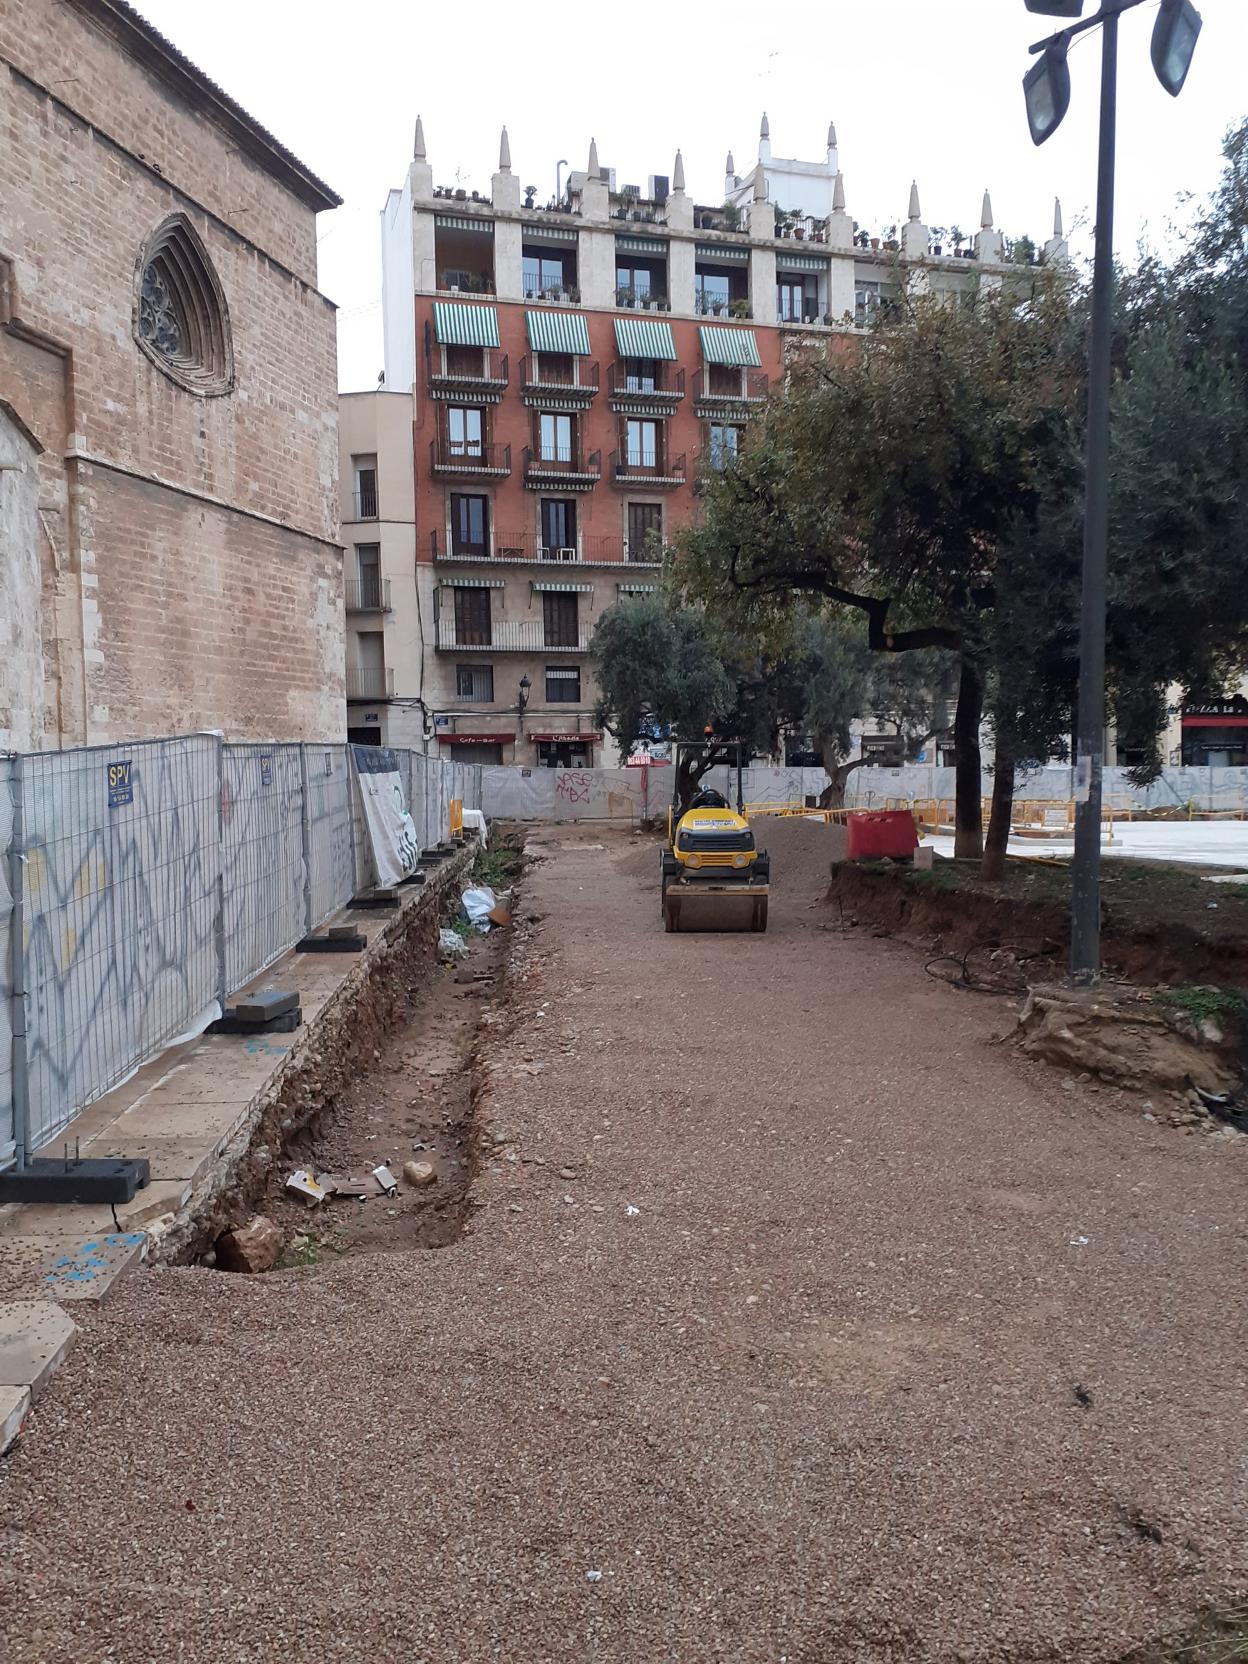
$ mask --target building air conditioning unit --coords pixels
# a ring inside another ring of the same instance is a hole
[[[557,558],[562,561],[576,561],[577,557],[577,549],[574,547],[560,547],[557,552]]]

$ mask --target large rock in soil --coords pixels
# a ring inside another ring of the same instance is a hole
[[[282,1230],[270,1217],[255,1214],[245,1225],[224,1234],[216,1242],[217,1265],[223,1270],[248,1273],[265,1273],[274,1266],[282,1250],[284,1239]]]
[[[1126,987],[1071,988],[1055,985],[1034,987],[1020,1013],[1016,1035],[1026,1054],[1077,1071],[1085,1071],[1112,1084],[1145,1092],[1159,1090],[1182,1093],[1191,1082],[1209,1093],[1228,1091],[1236,1084],[1235,1043],[1220,1032],[1206,1033],[1190,1021],[1155,1004],[1147,991]]]

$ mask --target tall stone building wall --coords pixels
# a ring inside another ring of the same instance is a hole
[[[336,370],[334,308],[316,288],[315,214],[337,203],[332,193],[120,0],[9,0],[0,17],[0,393],[38,451],[37,559],[17,564],[39,580],[37,615],[44,698],[25,728],[44,746],[91,743],[191,728],[222,728],[230,737],[339,739],[344,731],[342,570],[338,534]],[[183,340],[153,332],[147,271],[186,279],[203,337],[184,363]],[[12,470],[0,472],[0,520],[19,479]]]

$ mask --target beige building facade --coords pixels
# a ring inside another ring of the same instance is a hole
[[[0,22],[0,446],[0,748],[53,748],[213,727],[233,738],[336,739],[343,735],[344,626],[337,466],[334,308],[317,289],[316,216],[340,199],[122,0],[9,0]]]

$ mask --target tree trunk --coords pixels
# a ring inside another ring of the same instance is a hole
[[[990,821],[985,844],[981,875],[986,880],[998,881],[1004,878],[1015,788],[1016,768],[1013,761],[998,751],[995,768]]]
[[[824,768],[829,777],[829,783],[819,797],[818,804],[820,808],[843,808],[849,776],[854,770],[865,765],[867,759],[861,758],[839,764],[832,762],[821,752]]]
[[[983,684],[977,667],[969,658],[963,657],[961,667],[954,730],[956,780],[955,791],[955,858],[979,860],[983,854],[982,824],[980,727],[983,703]]]

